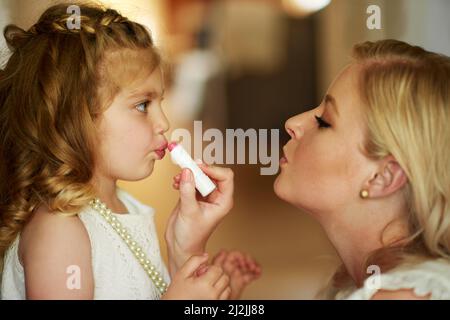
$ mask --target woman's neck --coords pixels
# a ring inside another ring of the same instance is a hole
[[[370,233],[365,235],[359,233],[354,230],[348,230],[347,228],[334,226],[334,228],[325,228],[325,232],[335,248],[345,267],[355,284],[360,284],[366,276],[363,268],[368,255],[375,250],[380,248],[382,245],[378,237],[371,234]]]
[[[367,258],[376,250],[408,236],[408,225],[405,219],[401,219],[403,212],[399,212],[390,216],[392,219],[383,221],[375,219],[361,224],[362,220],[355,219],[352,223],[332,223],[324,222],[322,225],[326,233],[339,255],[349,274],[356,285],[361,285],[366,277],[373,273],[372,269],[365,270]],[[334,212],[332,216],[344,216],[339,213]],[[356,212],[349,216],[356,216]]]

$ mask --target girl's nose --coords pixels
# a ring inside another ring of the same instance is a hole
[[[299,139],[303,134],[304,130],[302,122],[302,118],[301,114],[299,114],[287,120],[285,124],[285,129],[292,139]]]
[[[157,133],[159,134],[163,134],[167,132],[169,130],[170,126],[169,122],[167,118],[164,113],[165,112],[161,112],[159,115],[157,123],[156,123],[154,128]]]

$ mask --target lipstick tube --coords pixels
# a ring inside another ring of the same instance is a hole
[[[202,171],[191,157],[183,147],[175,142],[173,142],[168,145],[171,157],[173,163],[176,164],[182,168],[187,168],[191,170],[193,174],[195,182],[195,186],[202,196],[205,197],[211,193],[217,187],[206,174]]]

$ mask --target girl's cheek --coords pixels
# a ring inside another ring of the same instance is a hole
[[[155,145],[154,137],[151,126],[148,121],[140,121],[142,122],[137,122],[131,125],[129,129],[130,135],[134,145],[142,151],[147,152],[151,151],[153,146]]]

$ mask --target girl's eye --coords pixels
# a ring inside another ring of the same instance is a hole
[[[141,112],[143,113],[147,113],[147,110],[148,104],[151,102],[147,100],[145,101],[144,101],[136,105],[136,109]]]
[[[319,116],[315,116],[316,120],[318,124],[319,128],[326,128],[331,127],[331,125],[325,121],[320,117]]]

